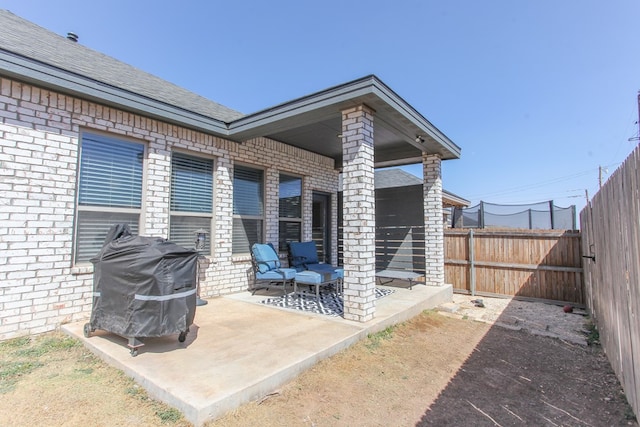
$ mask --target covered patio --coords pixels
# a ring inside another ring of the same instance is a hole
[[[335,161],[335,168],[342,173],[343,207],[342,218],[343,222],[344,314],[345,319],[366,322],[374,318],[376,310],[375,297],[375,199],[374,168],[423,163],[423,175],[425,242],[425,285],[444,286],[444,257],[443,238],[441,160],[460,158],[461,149],[411,106],[375,76],[371,75],[366,77],[294,100],[238,119],[229,124],[229,138],[239,142],[264,137],[331,158]],[[331,260],[335,264],[338,257],[337,202],[335,194],[332,201]],[[311,221],[305,221],[303,237],[311,238]],[[304,197],[311,197],[310,191]]]
[[[272,392],[321,360],[343,350],[366,336],[408,319],[427,309],[452,300],[452,286],[414,286],[411,291],[402,284],[391,287],[394,292],[376,301],[376,315],[374,319],[364,323],[341,318],[276,308],[262,304],[268,293],[241,293],[210,299],[208,305],[197,307],[195,320],[184,343],[179,343],[177,336],[147,338],[137,357],[131,357],[125,338],[99,330],[86,339],[83,334],[83,321],[63,325],[63,331],[79,339],[96,355],[133,378],[153,397],[179,409],[189,421],[198,426],[243,404],[260,398]]]
[[[331,316],[266,305],[264,300],[274,295],[244,291],[217,296],[206,280],[201,282],[201,295],[209,304],[197,307],[195,320],[184,343],[173,336],[145,339],[137,357],[132,357],[125,338],[98,329],[87,338],[83,335],[84,321],[63,325],[65,332],[80,339],[98,356],[132,377],[154,397],[176,407],[195,425],[214,419],[242,404],[270,393],[319,361],[346,348],[367,335],[408,319],[427,309],[452,300],[452,286],[444,283],[441,160],[459,158],[461,149],[375,76],[369,76],[236,119],[227,124],[225,138],[252,149],[254,141],[262,141],[266,148],[274,141],[326,157],[334,163],[326,188],[337,188],[337,172],[342,173],[343,272],[342,315]],[[424,282],[410,287],[407,282],[393,283],[391,287],[378,286],[391,292],[380,298],[376,289],[374,168],[422,163],[424,188],[425,260]],[[329,227],[331,239],[329,260],[336,264],[338,259],[338,193],[330,193],[331,221]],[[304,241],[312,238],[310,214],[315,187],[305,184],[302,203],[305,208],[302,235]],[[277,223],[267,228],[266,241],[278,242]]]

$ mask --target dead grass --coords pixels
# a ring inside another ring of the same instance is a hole
[[[189,426],[178,411],[148,397],[144,390],[120,371],[106,365],[85,349],[79,341],[58,333],[53,333],[30,338],[19,338],[0,343],[0,425],[23,426],[129,426],[133,425],[158,426],[162,425]]]
[[[525,402],[527,407],[518,409],[519,417],[530,425],[539,425],[541,413],[563,407],[565,414],[544,413],[559,425],[573,425],[567,415],[579,403],[586,425],[636,425],[628,406],[606,359],[597,349],[571,345],[563,341],[495,327],[485,323],[446,317],[434,312],[425,312],[403,324],[388,328],[321,362],[278,390],[256,401],[244,405],[217,420],[207,423],[206,427],[261,426],[353,426],[472,425],[482,424],[486,413],[511,416],[518,402]],[[76,340],[58,333],[31,338],[21,338],[0,343],[0,426],[6,426],[190,426],[178,411],[149,398],[144,390],[120,372],[97,359]],[[530,405],[543,389],[550,393],[555,390],[565,390],[563,394],[554,397],[554,407]],[[588,373],[590,389],[586,389],[580,373]],[[562,403],[563,395],[572,390],[576,392],[567,402]],[[544,372],[550,366],[559,366],[559,371]],[[514,396],[513,385],[519,385],[519,396]],[[504,403],[513,398],[506,414]],[[476,382],[482,375],[487,377],[480,383]]]

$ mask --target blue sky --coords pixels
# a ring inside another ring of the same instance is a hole
[[[591,197],[597,191],[600,166],[605,180],[639,143],[628,139],[638,136],[638,91],[640,87],[640,3],[636,0],[519,0],[313,1],[124,1],[2,0],[0,6],[56,33],[76,32],[84,45],[128,63],[246,114],[370,74],[375,74],[462,148],[462,159],[443,162],[443,188],[473,202],[516,204],[552,200],[559,206],[577,205],[578,211],[585,205],[585,189]],[[420,165],[407,170],[420,175]]]

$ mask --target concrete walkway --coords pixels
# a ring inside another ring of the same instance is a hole
[[[410,290],[400,285],[388,288],[395,292],[376,301],[376,318],[366,323],[349,321],[342,318],[311,314],[259,304],[269,295],[241,293],[209,300],[207,305],[197,307],[195,320],[185,341],[179,344],[177,337],[147,338],[136,357],[132,357],[127,347],[127,339],[102,331],[95,331],[88,339],[83,336],[83,322],[63,325],[65,332],[83,341],[88,348],[105,361],[135,379],[154,398],[165,402],[181,411],[189,421],[198,426],[243,404],[262,397],[286,383],[321,360],[346,348],[370,334],[413,317],[423,311],[451,301],[453,294],[451,285],[439,287],[416,285]]]

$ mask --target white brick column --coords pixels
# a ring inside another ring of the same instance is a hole
[[[264,241],[268,243],[272,243],[278,252],[279,232],[279,171],[274,168],[268,168],[265,172],[265,216],[266,222],[265,227],[266,233]],[[280,251],[287,249],[285,248],[279,248]]]
[[[344,293],[344,318],[364,322],[371,320],[375,312],[375,210],[373,112],[367,106],[362,105],[342,111],[343,161],[343,191]]]
[[[310,179],[303,178],[302,195],[302,240],[303,242],[312,240],[313,234],[313,191],[312,184]]]
[[[425,238],[425,276],[426,284],[430,284],[439,286],[444,284],[444,245],[443,222],[442,199],[441,160],[440,155],[432,155],[422,154],[423,172],[424,210]]]

